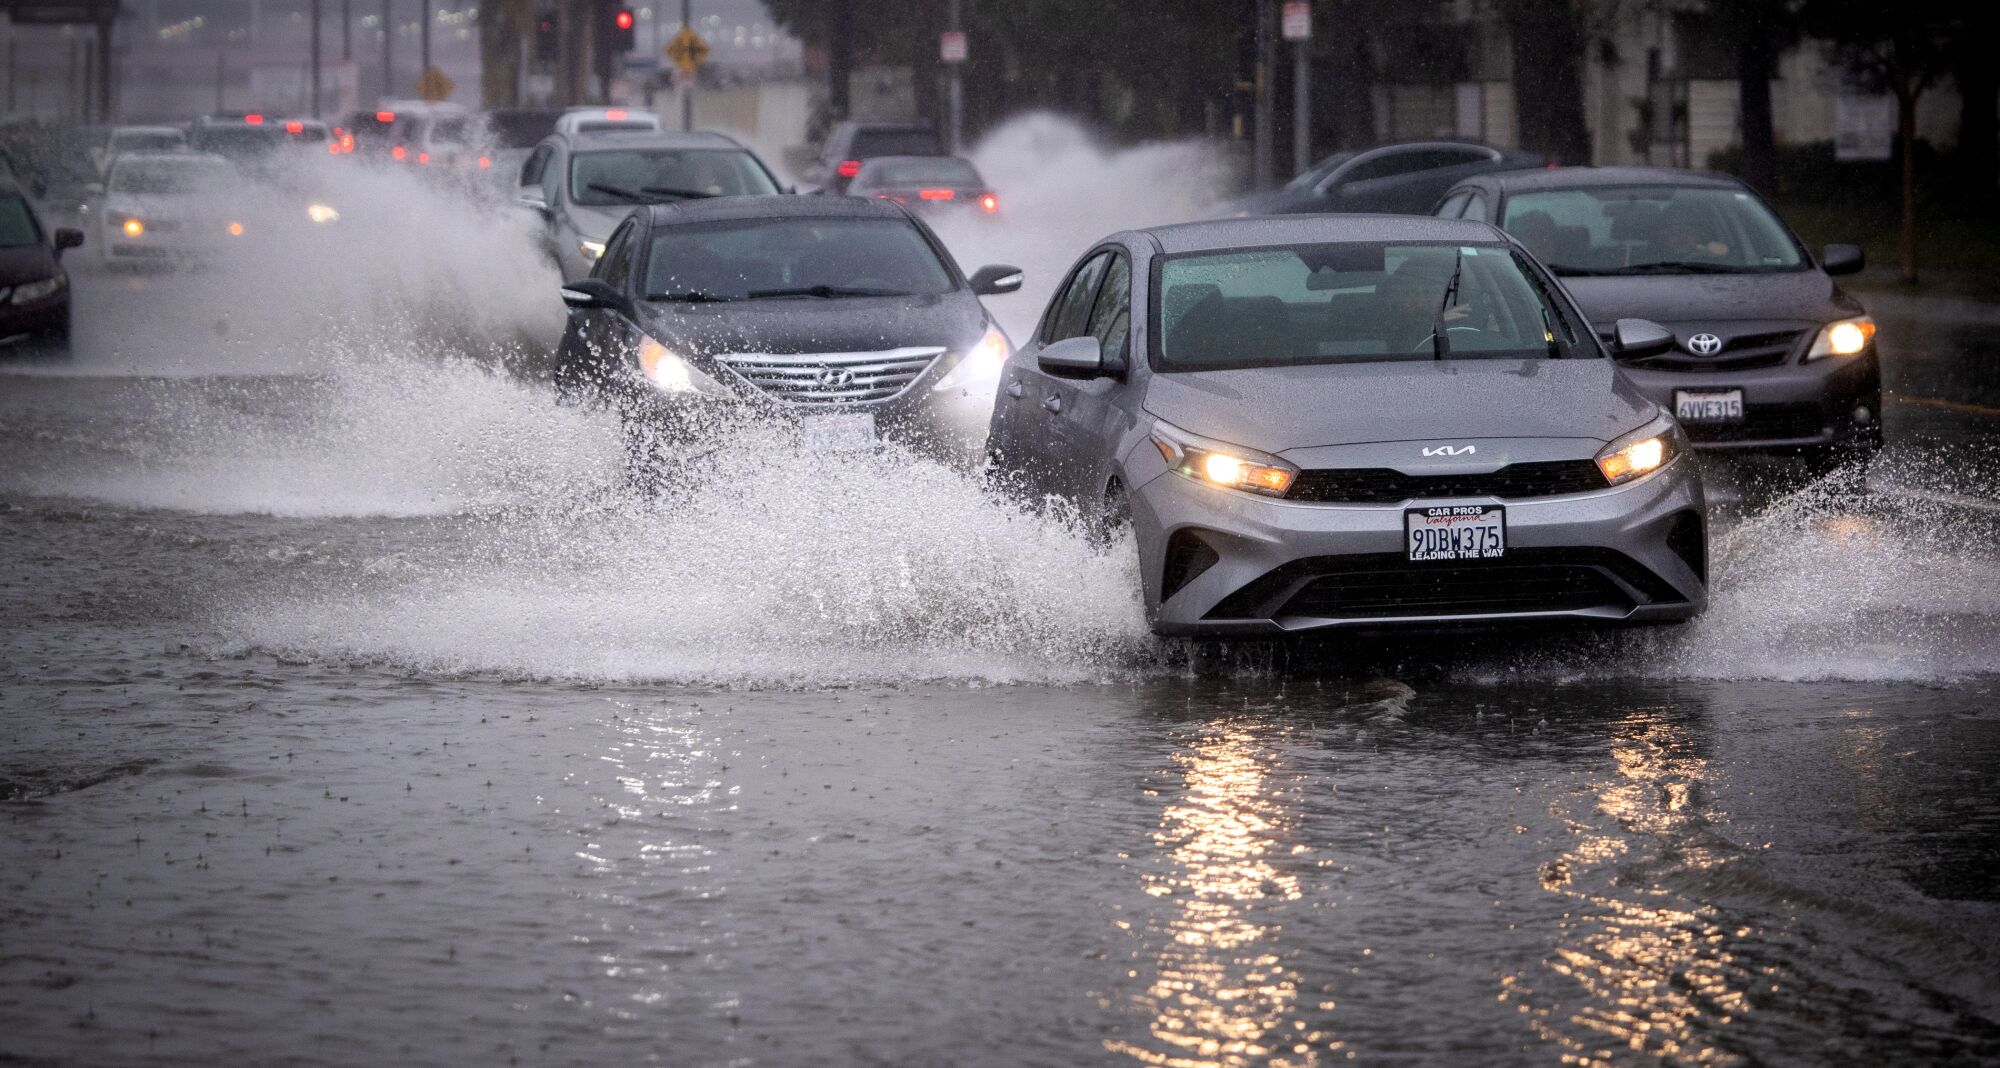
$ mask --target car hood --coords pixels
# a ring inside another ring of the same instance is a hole
[[[1659,408],[1639,394],[1608,359],[1457,360],[1310,366],[1151,375],[1143,402],[1147,411],[1191,433],[1268,452],[1369,442],[1477,438],[1579,438],[1608,441],[1656,417]]]
[[[675,351],[700,358],[739,352],[778,354],[868,352],[912,346],[939,346],[959,354],[979,339],[986,317],[977,299],[964,290],[937,296],[882,298],[798,298],[700,304],[649,302],[642,305],[639,319],[649,334]]]
[[[1560,279],[1595,327],[1604,332],[1619,318],[1647,319],[1664,324],[1758,320],[1820,323],[1862,313],[1862,306],[1818,269],[1781,273],[1730,275],[1662,275],[1605,277],[1571,276]]]
[[[25,246],[0,248],[0,286],[11,286],[46,279],[57,274],[60,269],[51,251],[45,245],[35,244]]]

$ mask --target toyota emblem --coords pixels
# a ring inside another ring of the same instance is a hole
[[[1713,355],[1721,351],[1724,342],[1716,334],[1704,332],[1692,335],[1688,340],[1687,344],[1690,352],[1699,355]]]
[[[842,368],[828,367],[821,370],[817,377],[817,382],[822,388],[831,389],[842,389],[852,385],[855,376],[852,370]]]

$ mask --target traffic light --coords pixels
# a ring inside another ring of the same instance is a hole
[[[632,9],[622,7],[613,9],[611,26],[608,38],[609,51],[613,54],[620,54],[631,51],[635,45],[635,16]]]
[[[554,8],[543,8],[536,13],[534,52],[536,60],[547,63],[553,63],[559,61],[560,53],[557,14]]]

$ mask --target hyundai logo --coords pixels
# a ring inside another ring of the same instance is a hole
[[[855,377],[853,370],[842,368],[829,367],[821,369],[816,380],[819,386],[828,389],[842,389],[852,385]]]
[[[1449,445],[1422,448],[1422,455],[1426,457],[1468,455],[1476,452],[1476,446],[1472,445],[1457,446]]]
[[[1700,355],[1713,355],[1721,351],[1724,342],[1716,334],[1704,332],[1693,335],[1687,341],[1689,352]]]

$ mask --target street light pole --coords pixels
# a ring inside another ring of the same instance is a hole
[[[1273,37],[1271,0],[1255,0],[1256,31],[1256,66],[1254,82],[1252,183],[1257,190],[1266,188],[1272,183],[1274,148],[1274,110],[1272,96],[1272,77],[1275,54]]]
[[[948,103],[949,109],[949,145],[952,155],[961,154],[963,142],[963,83],[962,72],[964,63],[960,61],[949,63]],[[955,33],[963,33],[961,0],[949,0],[948,17],[948,29]]]
[[[1305,35],[1293,39],[1294,58],[1293,87],[1293,148],[1295,173],[1304,173],[1311,165],[1311,82],[1310,39]]]
[[[432,66],[432,25],[430,0],[420,0],[420,32],[421,72],[428,72]]]
[[[682,76],[681,96],[681,125],[683,131],[693,131],[693,99],[696,74],[691,72]],[[681,21],[684,28],[692,30],[691,7],[691,0],[681,0]]]
[[[321,59],[321,21],[322,9],[321,0],[311,0],[309,6],[310,36],[310,114],[317,119],[321,113],[322,64]]]
[[[383,35],[382,53],[383,77],[381,93],[382,97],[392,97],[396,96],[394,74],[394,43],[395,27],[393,21],[393,0],[381,0],[381,23]]]

